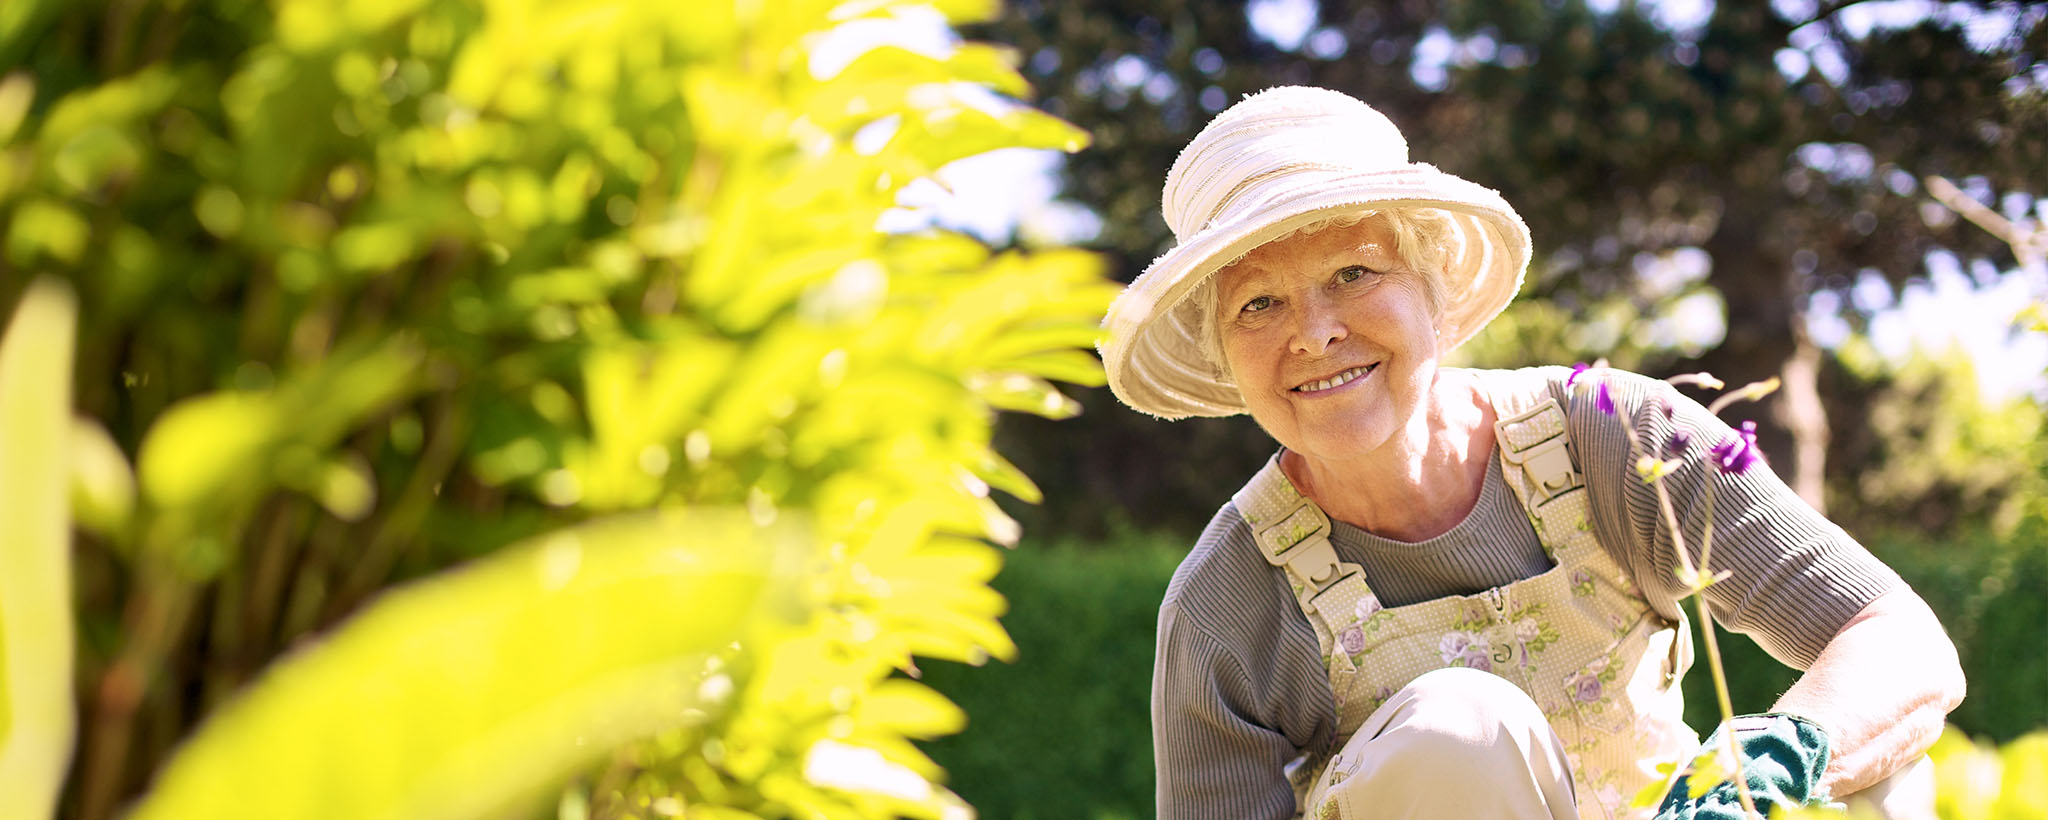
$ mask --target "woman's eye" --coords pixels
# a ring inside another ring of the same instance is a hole
[[[1267,296],[1261,296],[1253,299],[1246,303],[1242,310],[1246,312],[1255,312],[1264,310],[1270,307],[1273,301],[1271,297]]]
[[[1340,269],[1337,273],[1338,282],[1351,283],[1367,276],[1373,272],[1363,266],[1353,265]]]

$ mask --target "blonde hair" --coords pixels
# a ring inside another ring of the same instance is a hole
[[[1417,207],[1350,212],[1307,224],[1268,243],[1314,234],[1329,228],[1350,228],[1372,218],[1385,223],[1393,237],[1395,253],[1408,272],[1420,277],[1427,306],[1438,327],[1439,336],[1455,335],[1456,329],[1441,326],[1448,297],[1443,274],[1450,255],[1451,216],[1440,209]],[[1194,318],[1183,314],[1182,321],[1195,330],[1204,355],[1222,376],[1234,379],[1223,351],[1222,326],[1218,319],[1220,295],[1216,282],[1216,274],[1240,263],[1248,252],[1217,268],[1180,305],[1179,310],[1199,312]]]

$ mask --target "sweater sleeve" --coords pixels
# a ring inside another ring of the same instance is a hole
[[[1726,423],[1664,381],[1612,370],[1599,377],[1607,383],[1616,413],[1601,411],[1593,384],[1567,391],[1559,377],[1554,389],[1568,396],[1568,428],[1579,465],[1587,477],[1596,534],[1627,568],[1660,611],[1674,612],[1684,591],[1676,577],[1677,551],[1652,486],[1638,479],[1633,464],[1643,453],[1682,459],[1682,466],[1662,480],[1671,495],[1675,517],[1682,523],[1686,550],[1698,566],[1710,517],[1713,528],[1708,573],[1732,573],[1706,590],[1706,600],[1717,623],[1754,638],[1773,658],[1803,671],[1850,618],[1878,596],[1903,583],[1896,574],[1787,487],[1766,463],[1757,463],[1742,471],[1723,473],[1709,457],[1710,448],[1737,436]],[[1638,449],[1632,452],[1624,423],[1634,429]],[[1705,500],[1709,482],[1715,493],[1711,512]]]
[[[1155,756],[1157,816],[1163,820],[1216,817],[1285,819],[1292,816],[1295,806],[1294,792],[1284,773],[1285,764],[1297,754],[1294,744],[1281,734],[1255,721],[1254,685],[1243,664],[1217,640],[1181,618],[1170,600],[1161,610],[1152,697],[1153,744]]]

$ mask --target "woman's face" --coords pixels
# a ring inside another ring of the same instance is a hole
[[[1313,459],[1347,459],[1371,453],[1417,416],[1437,369],[1438,341],[1421,273],[1404,268],[1395,252],[1393,234],[1380,219],[1368,219],[1349,227],[1329,227],[1309,235],[1295,235],[1257,248],[1217,275],[1219,327],[1224,354],[1253,418],[1283,445]]]

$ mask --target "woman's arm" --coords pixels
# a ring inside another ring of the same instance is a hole
[[[1295,798],[1285,767],[1306,749],[1327,747],[1335,733],[1336,717],[1329,680],[1316,637],[1286,582],[1264,558],[1233,504],[1224,504],[1176,572],[1160,604],[1151,701],[1159,819],[1228,817],[1252,820],[1284,820],[1295,812]]]
[[[1661,383],[1631,374],[1609,375],[1619,417],[1598,411],[1585,389],[1573,394],[1571,415],[1581,468],[1588,471],[1599,534],[1626,544],[1636,577],[1652,600],[1670,606],[1689,591],[1674,581],[1675,548],[1651,488],[1627,471],[1633,457],[1619,423],[1633,424],[1643,447],[1666,456],[1675,431],[1687,433],[1687,464],[1666,479],[1695,566],[1709,516],[1715,525],[1709,572],[1732,572],[1705,593],[1716,622],[1752,637],[1775,658],[1805,673],[1773,709],[1814,720],[1827,735],[1831,759],[1821,779],[1829,795],[1844,796],[1872,785],[1919,757],[1939,734],[1945,714],[1962,699],[1964,684],[1954,646],[1922,599],[1848,535],[1793,494],[1765,463],[1723,474],[1702,457],[1707,448],[1734,435],[1725,423]],[[1715,484],[1717,499],[1711,512],[1703,502],[1707,483]]]
[[[1824,793],[1840,797],[1855,793],[1891,775],[1924,753],[1941,733],[1946,714],[1962,701],[1966,685],[1954,646],[1923,599],[1906,587],[1899,587],[1869,603],[1840,630],[1800,679],[1779,700],[1772,710],[1799,715],[1820,724],[1829,738],[1830,760],[1821,781]]]
[[[1630,571],[1649,601],[1669,618],[1693,609],[1682,600],[1692,593],[1678,578],[1676,545],[1653,486],[1638,479],[1633,465],[1641,452],[1669,458],[1683,452],[1683,466],[1662,479],[1682,528],[1691,565],[1700,566],[1708,521],[1712,519],[1712,551],[1705,571],[1732,573],[1704,593],[1717,623],[1751,637],[1773,657],[1793,669],[1806,670],[1847,623],[1874,600],[1905,584],[1896,574],[1790,490],[1764,462],[1724,473],[1711,460],[1708,449],[1737,435],[1724,421],[1661,381],[1612,370],[1606,375],[1619,414],[1603,413],[1584,383],[1571,393],[1568,417],[1576,459],[1587,478],[1594,533]],[[1624,427],[1633,427],[1641,450],[1633,452]],[[1705,501],[1711,484],[1715,497],[1711,509]]]
[[[1177,619],[1170,603],[1162,612],[1152,691],[1152,713],[1157,815],[1161,819],[1218,817],[1283,819],[1294,813],[1294,793],[1282,769],[1297,751],[1281,734],[1261,726],[1249,716],[1256,686],[1233,654],[1211,637]]]

